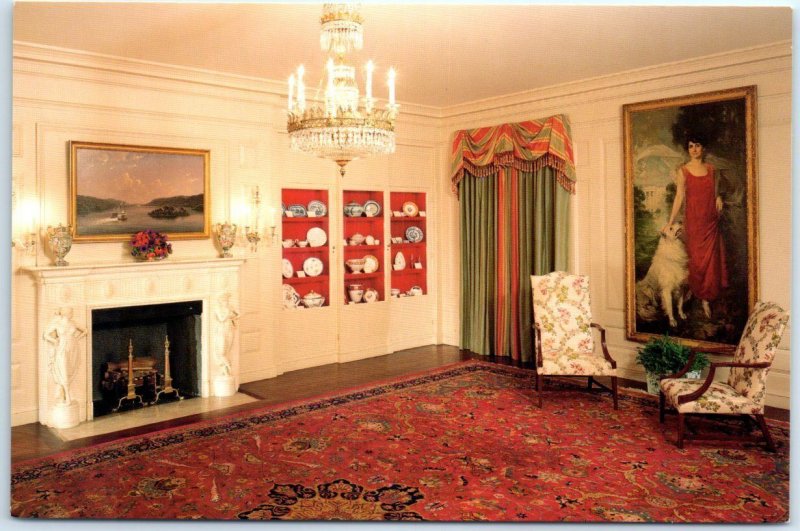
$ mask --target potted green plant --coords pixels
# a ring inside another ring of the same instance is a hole
[[[640,364],[645,368],[647,379],[647,389],[649,394],[659,394],[659,379],[664,376],[676,373],[682,369],[688,361],[691,349],[666,335],[653,338],[637,350],[636,362]],[[697,352],[692,366],[684,377],[691,378],[699,378],[702,370],[709,365],[708,356],[702,352]]]

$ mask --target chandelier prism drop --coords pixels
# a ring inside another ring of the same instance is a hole
[[[361,97],[356,79],[356,68],[345,61],[345,55],[349,52],[363,48],[363,23],[358,4],[324,4],[321,25],[320,45],[322,50],[330,55],[326,65],[324,89],[319,88],[324,97],[306,101],[305,71],[302,65],[288,79],[288,115],[287,128],[292,149],[335,161],[339,165],[341,176],[345,175],[345,166],[352,160],[370,155],[394,153],[395,149],[394,125],[400,108],[395,99],[395,70],[390,68],[387,75],[388,93],[388,102],[384,109],[376,108],[376,102],[372,92],[374,65],[370,60],[365,66],[365,94]]]

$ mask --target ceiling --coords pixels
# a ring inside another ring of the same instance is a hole
[[[397,69],[397,97],[400,102],[442,107],[664,63],[792,39],[792,9],[785,7],[577,6],[558,5],[428,4],[363,4],[365,49],[354,56],[354,64],[376,61],[376,97],[386,97],[386,88],[379,81],[391,65]],[[319,19],[322,4],[67,3],[16,2],[13,14],[13,40],[282,81],[302,63],[306,66],[308,86],[315,86],[321,78],[325,59],[319,48]]]

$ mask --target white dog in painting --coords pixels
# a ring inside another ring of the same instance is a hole
[[[674,307],[680,319],[687,319],[682,306],[691,297],[688,288],[688,256],[684,244],[680,238],[683,228],[681,223],[673,223],[662,233],[648,271],[645,278],[636,283],[636,300],[637,314],[643,321],[653,321],[659,318],[659,302],[663,312],[667,317],[671,327],[677,326],[677,321],[674,315]]]

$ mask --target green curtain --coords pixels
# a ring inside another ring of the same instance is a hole
[[[496,262],[497,184],[497,179],[488,178],[480,179],[470,176],[462,181],[459,187],[461,240],[461,305],[460,309],[461,325],[461,347],[486,356],[492,352],[495,304]]]
[[[519,209],[518,223],[519,233],[519,255],[518,280],[519,290],[515,297],[519,308],[518,328],[520,351],[520,360],[525,361],[533,359],[533,351],[531,326],[533,321],[530,276],[546,274],[556,270],[567,271],[570,245],[569,239],[570,195],[557,181],[556,171],[552,168],[546,167],[536,172],[520,172],[517,182]]]
[[[477,178],[467,171],[459,186],[461,235],[461,347],[482,355],[508,356],[523,361],[532,360],[532,317],[530,283],[530,274],[543,274],[556,270],[566,270],[568,265],[570,193],[558,183],[558,171],[546,166],[538,170],[527,172],[509,168],[500,168],[497,176]]]

